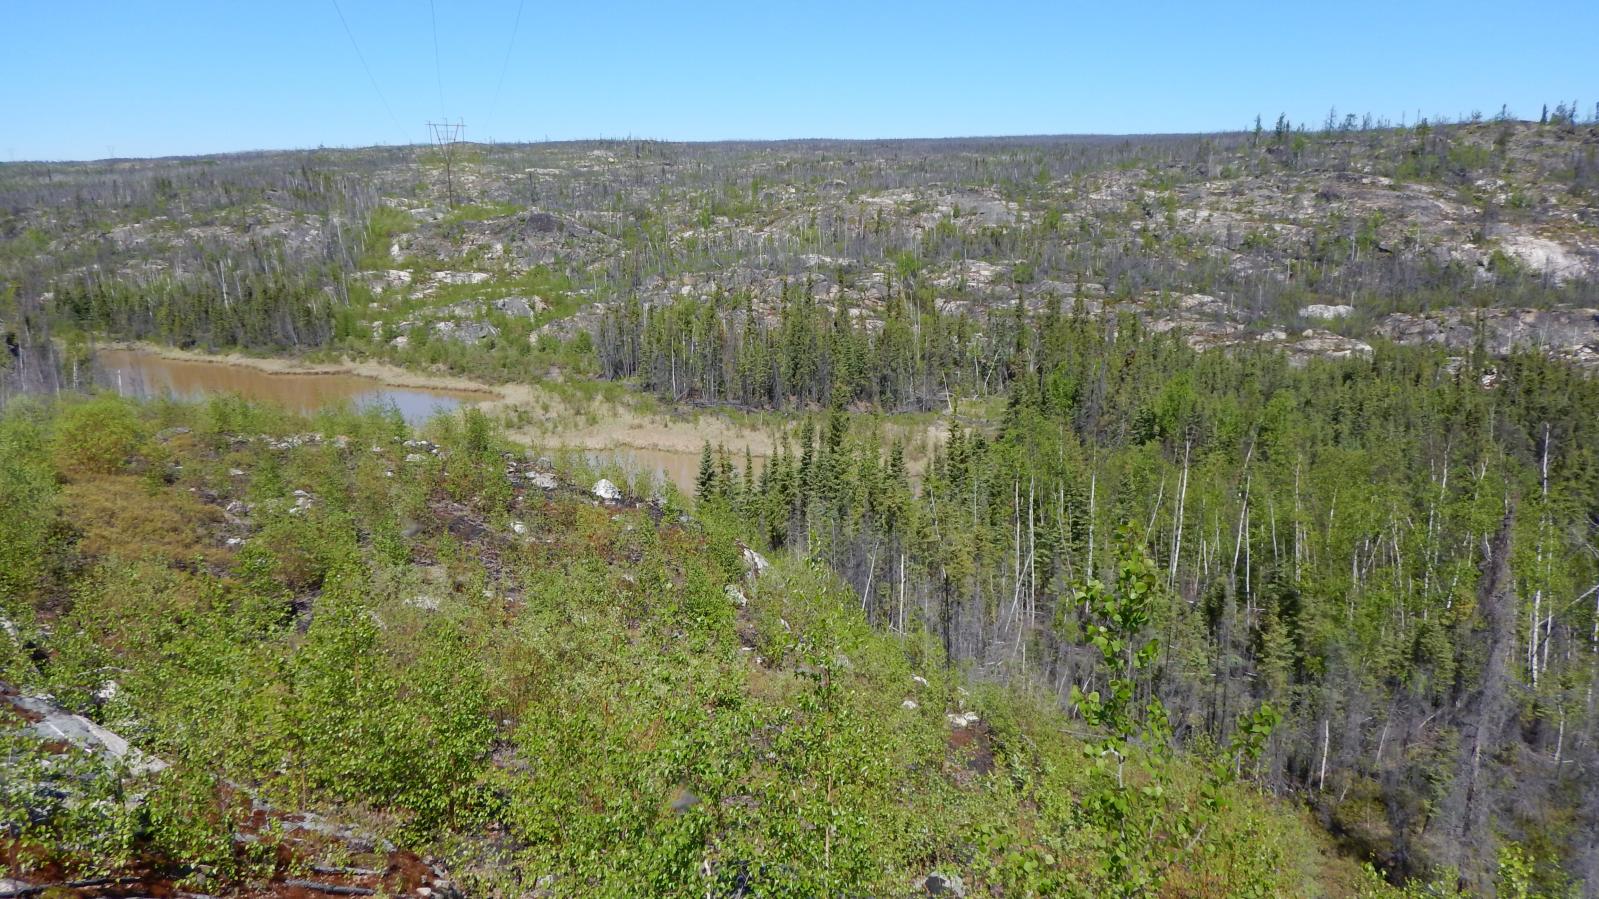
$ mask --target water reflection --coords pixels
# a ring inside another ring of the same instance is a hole
[[[296,413],[309,414],[330,406],[345,404],[357,409],[392,405],[413,426],[433,416],[485,398],[481,395],[459,391],[393,387],[371,378],[342,373],[278,373],[219,362],[170,359],[134,350],[103,350],[95,354],[100,382],[123,395],[149,398],[168,395],[183,400],[198,400],[214,394],[238,394],[252,400],[271,402]]]
[[[168,358],[135,350],[103,350],[96,353],[97,381],[123,395],[150,398],[165,396],[191,401],[218,394],[237,394],[251,400],[274,403],[296,413],[309,414],[331,406],[348,405],[357,409],[393,405],[412,427],[442,412],[446,413],[485,399],[485,395],[472,392],[392,387],[372,378],[340,373],[278,373],[216,361]],[[619,470],[637,482],[673,483],[684,495],[694,495],[701,453],[625,446],[596,450],[577,450],[593,468]],[[742,474],[743,452],[733,452],[732,463]],[[754,456],[756,473],[765,467],[766,457]],[[551,441],[559,448],[559,434]]]

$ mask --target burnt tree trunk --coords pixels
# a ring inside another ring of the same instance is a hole
[[[1483,639],[1485,652],[1477,690],[1459,703],[1456,720],[1461,739],[1456,774],[1436,821],[1440,829],[1442,860],[1458,868],[1462,888],[1475,892],[1490,890],[1495,858],[1495,836],[1490,825],[1494,797],[1489,769],[1494,765],[1494,755],[1503,743],[1504,730],[1512,709],[1511,686],[1512,655],[1516,650],[1517,615],[1510,555],[1515,508],[1509,506],[1496,534],[1485,545],[1477,596],[1477,610],[1481,623],[1473,630]]]

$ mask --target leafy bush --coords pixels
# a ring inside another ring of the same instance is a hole
[[[86,474],[108,474],[120,471],[127,467],[143,439],[142,429],[131,406],[112,395],[106,394],[88,400],[64,406],[55,423],[53,442],[53,459],[58,469],[68,476]]]

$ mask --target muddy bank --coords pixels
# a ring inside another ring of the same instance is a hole
[[[109,344],[98,352],[106,371],[124,380],[106,385],[125,393],[148,396],[167,393],[194,400],[211,393],[237,393],[307,414],[336,403],[395,405],[412,425],[421,425],[433,414],[475,406],[503,421],[509,439],[548,454],[576,452],[597,467],[613,466],[630,474],[663,479],[692,494],[703,445],[724,446],[741,469],[746,450],[759,471],[791,430],[795,417],[755,416],[748,422],[718,411],[653,408],[653,402],[628,396],[618,400],[580,389],[562,389],[522,383],[489,384],[455,376],[422,373],[375,361],[308,362],[289,358],[205,353],[139,343]],[[943,441],[947,429],[941,421],[884,421],[884,439],[903,442],[911,474],[920,475],[933,446]]]
[[[357,409],[383,406],[395,408],[412,426],[419,426],[434,415],[446,413],[483,401],[488,395],[474,391],[415,386],[395,386],[376,378],[347,372],[321,371],[278,371],[201,359],[168,357],[130,349],[110,349],[96,353],[96,382],[125,396],[147,397],[170,396],[193,402],[218,393],[237,394],[252,400],[269,402],[304,415],[326,408],[344,405]]]
[[[424,374],[380,362],[343,359],[337,362],[315,362],[283,357],[258,357],[235,353],[205,353],[141,342],[119,342],[100,345],[96,354],[124,353],[162,360],[212,366],[246,369],[282,376],[351,376],[369,379],[390,387],[475,394],[479,402],[505,397],[519,385],[491,385],[455,376]]]
[[[353,406],[394,405],[413,426],[423,425],[432,415],[474,406],[505,421],[508,438],[544,452],[579,451],[590,464],[670,481],[681,490],[692,492],[704,441],[726,446],[742,460],[746,446],[762,466],[777,444],[774,435],[738,424],[716,414],[700,412],[689,418],[666,412],[643,413],[630,403],[516,383],[492,385],[455,376],[425,374],[373,361],[308,362],[287,358],[203,353],[147,344],[125,343],[105,346],[96,354],[106,386],[128,396],[170,395],[193,401],[215,393],[235,393],[305,414],[343,402]]]

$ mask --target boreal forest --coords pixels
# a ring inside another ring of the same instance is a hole
[[[1599,897],[1599,113],[1562,100],[1523,120],[1507,109],[1454,121],[1268,117],[1216,134],[875,141],[478,143],[0,166],[0,896],[668,896]]]

